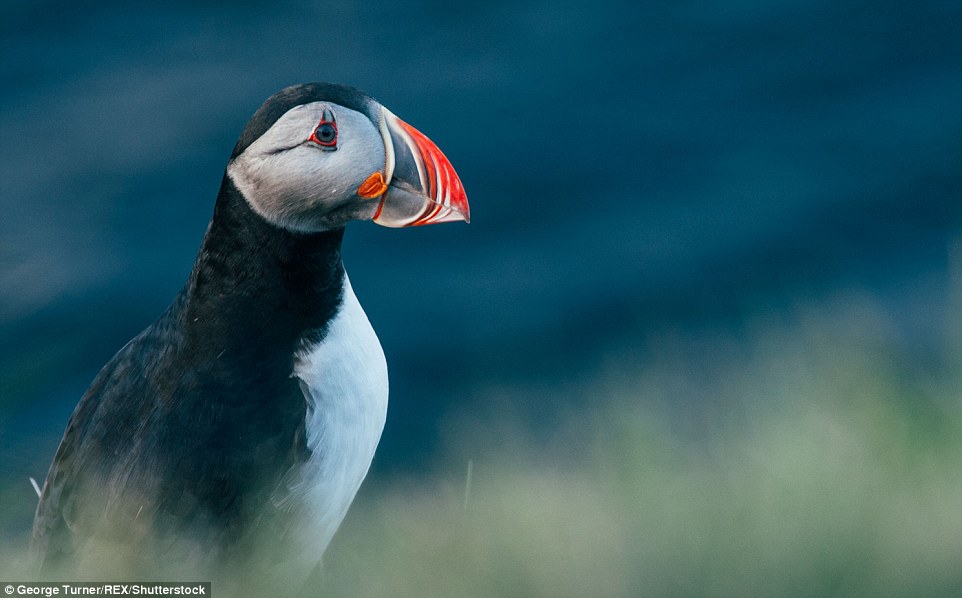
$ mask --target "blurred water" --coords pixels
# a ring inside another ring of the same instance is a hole
[[[230,149],[250,114],[271,92],[294,82],[329,79],[361,87],[434,139],[457,167],[472,203],[472,224],[390,232],[365,223],[350,227],[344,255],[356,290],[382,340],[391,366],[392,404],[376,470],[412,468],[432,450],[438,418],[482,387],[527,380],[555,383],[603,358],[614,347],[632,347],[652,329],[726,324],[848,291],[870,293],[895,313],[900,341],[921,360],[940,326],[946,256],[962,225],[962,12],[959,3],[707,2],[569,3],[533,2],[454,5],[438,3],[186,2],[140,9],[123,3],[6,2],[0,9],[0,451],[0,483],[43,475],[73,405],[98,369],[120,346],[157,316],[184,281],[203,233]],[[551,393],[530,397],[534,409],[551,408]]]

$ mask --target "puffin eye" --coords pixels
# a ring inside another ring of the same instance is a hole
[[[329,110],[324,110],[322,117],[318,125],[313,132],[309,140],[324,149],[329,150],[336,150],[338,133],[337,127],[333,112]]]
[[[324,145],[330,145],[336,143],[337,132],[336,128],[330,123],[323,123],[318,126],[314,133],[314,140],[318,143]]]

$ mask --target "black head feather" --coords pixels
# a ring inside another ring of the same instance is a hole
[[[285,88],[268,98],[254,114],[236,143],[231,156],[231,160],[239,155],[270,128],[285,113],[296,106],[318,101],[332,102],[364,114],[376,124],[378,120],[377,102],[360,90],[346,85],[316,82],[296,85]]]

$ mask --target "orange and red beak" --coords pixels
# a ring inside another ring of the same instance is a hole
[[[386,109],[382,108],[381,133],[385,143],[386,163],[384,176],[375,181],[377,172],[359,190],[359,194],[367,186],[373,200],[378,197],[372,193],[379,191],[379,206],[373,220],[378,224],[389,227],[416,226],[454,221],[469,222],[470,217],[468,201],[460,179],[448,159],[434,143],[416,129],[398,118]]]

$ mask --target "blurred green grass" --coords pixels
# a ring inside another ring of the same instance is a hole
[[[946,344],[938,365],[923,364],[897,347],[890,321],[869,299],[848,299],[826,309],[801,309],[786,321],[757,321],[744,334],[670,335],[652,341],[648,351],[625,350],[567,389],[501,389],[479,394],[475,401],[495,401],[487,417],[470,416],[449,424],[450,452],[429,476],[384,482],[362,493],[325,563],[334,596],[962,596],[962,425],[953,346]],[[547,437],[526,431],[525,416],[505,416],[504,405],[523,404],[538,392],[564,412]],[[473,464],[470,485],[466,479],[468,459]]]
[[[640,346],[617,349],[572,383],[480,389],[467,403],[474,405],[444,422],[445,450],[424,474],[368,480],[327,554],[320,596],[962,596],[962,405],[958,391],[959,352],[957,319],[947,316],[944,343],[930,359],[906,352],[889,317],[869,298],[849,298],[815,308],[798,308],[789,316],[760,317],[736,331],[666,332]],[[22,555],[10,547],[0,557],[0,579],[17,578]]]

